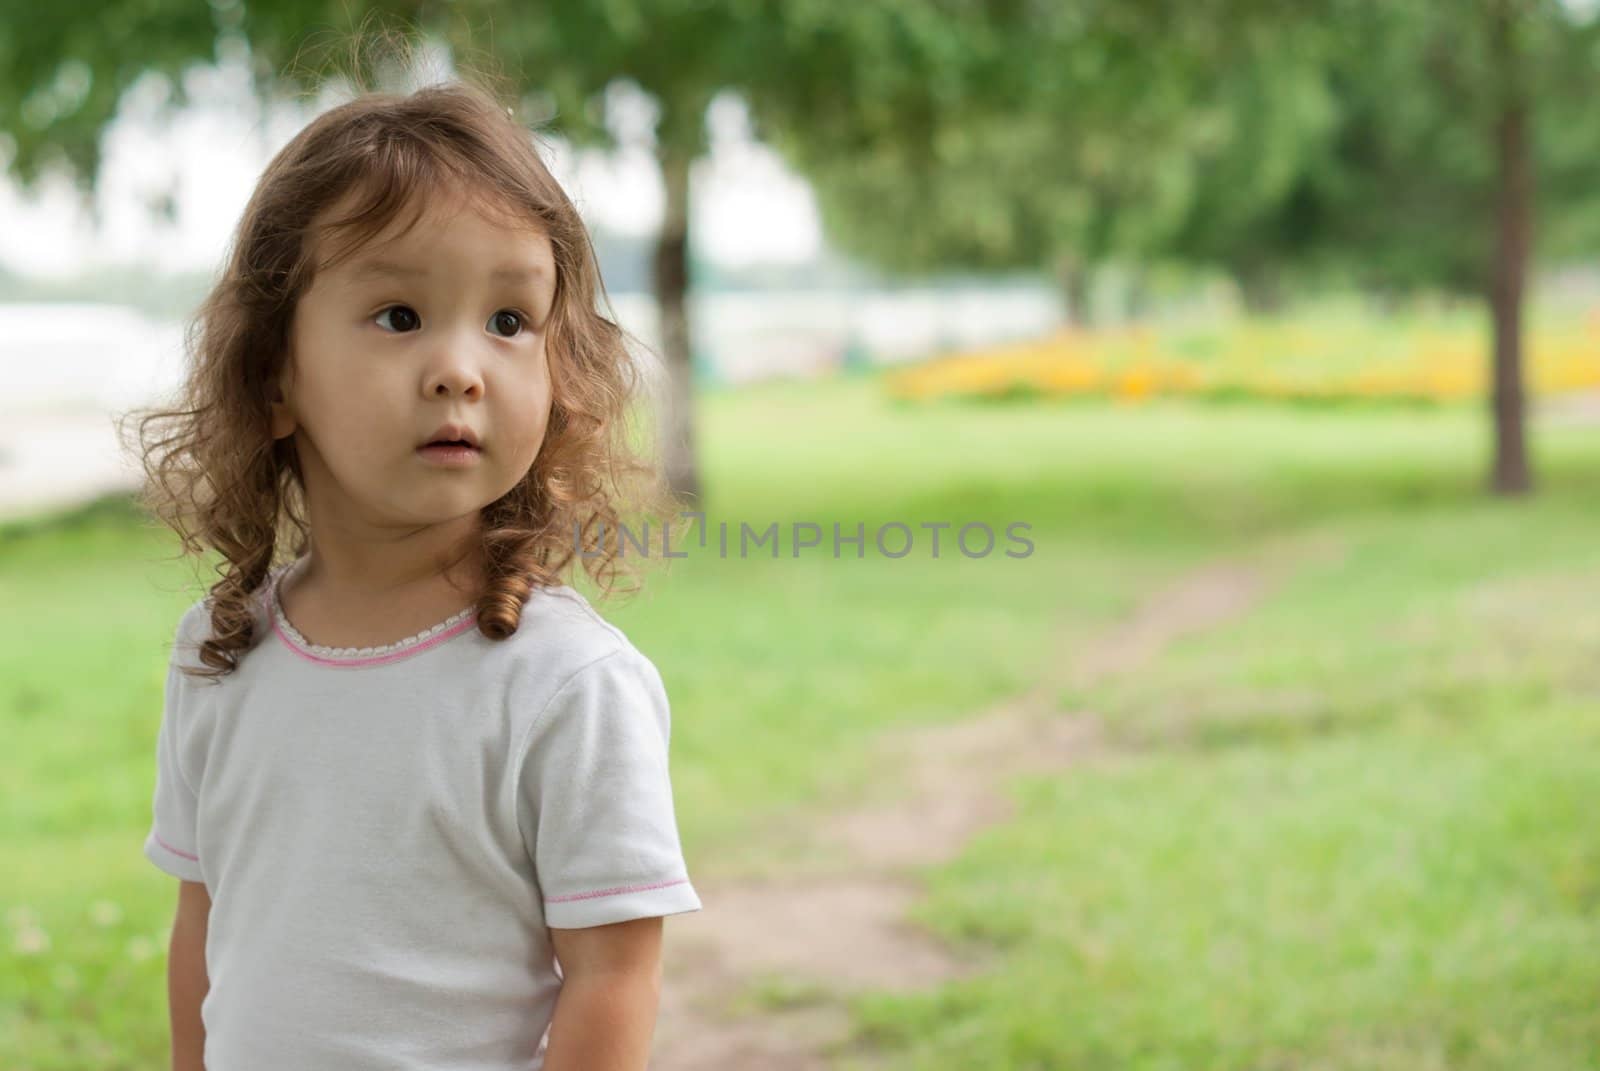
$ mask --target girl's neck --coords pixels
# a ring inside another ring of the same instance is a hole
[[[306,583],[341,599],[360,603],[414,598],[420,593],[434,593],[436,597],[474,598],[481,592],[483,580],[480,515],[474,512],[418,527],[397,535],[394,528],[380,530],[351,515],[341,504],[324,501],[326,496],[311,495],[307,553],[301,567]]]
[[[330,555],[314,546],[296,563],[295,570],[302,583],[341,601],[361,603],[416,600],[420,598],[475,599],[481,592],[485,583],[480,556],[474,553],[448,558],[436,555],[423,558],[385,562],[375,556],[362,554]]]
[[[419,570],[414,562],[402,569],[387,571],[366,567],[342,573],[320,558],[315,548],[286,571],[278,588],[280,607],[290,622],[308,643],[338,648],[380,646],[399,641],[431,627],[474,605],[483,589],[482,570],[476,555],[452,563],[434,562]]]

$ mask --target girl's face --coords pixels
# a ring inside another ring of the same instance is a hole
[[[552,388],[545,342],[556,284],[550,241],[539,232],[508,230],[479,214],[465,198],[438,198],[402,238],[396,221],[369,246],[335,267],[319,271],[295,308],[281,399],[272,404],[272,437],[295,436],[312,520],[351,531],[425,527],[455,520],[473,526],[477,510],[511,490],[527,474],[542,444],[550,414]],[[468,430],[480,448],[465,464],[446,464],[420,449],[447,423]]]

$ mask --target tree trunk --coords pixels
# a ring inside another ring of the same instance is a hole
[[[1250,259],[1236,267],[1234,274],[1244,309],[1248,315],[1260,317],[1274,316],[1283,313],[1287,304],[1281,281],[1276,266],[1264,259]]]
[[[1533,171],[1529,141],[1529,104],[1521,82],[1514,23],[1516,16],[1507,0],[1495,5],[1492,26],[1493,52],[1502,88],[1495,130],[1498,178],[1495,203],[1496,239],[1489,294],[1494,334],[1492,411],[1495,437],[1491,490],[1500,495],[1523,495],[1533,488],[1527,453],[1522,358],[1522,306],[1532,239]]]
[[[1148,271],[1143,266],[1134,266],[1131,271],[1126,297],[1125,314],[1127,320],[1131,322],[1140,322],[1150,313],[1152,302]]]
[[[1060,256],[1057,262],[1057,274],[1066,318],[1069,324],[1081,328],[1089,327],[1093,319],[1091,295],[1092,271],[1085,263],[1073,254],[1068,253]]]
[[[698,504],[702,493],[694,443],[692,352],[688,304],[689,179],[693,153],[680,145],[663,130],[658,131],[658,157],[665,189],[664,218],[655,249],[652,286],[659,313],[661,343],[667,374],[658,414],[659,447],[668,487],[687,504]]]

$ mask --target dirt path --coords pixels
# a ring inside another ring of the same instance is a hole
[[[1063,689],[1146,667],[1175,639],[1222,626],[1243,614],[1307,555],[1302,544],[1240,562],[1222,563],[1198,570],[1150,598],[1129,619],[1048,672],[1027,692],[962,722],[895,734],[884,742],[885,768],[899,771],[894,798],[835,814],[809,817],[807,827],[771,831],[804,865],[773,879],[697,883],[705,910],[668,920],[665,985],[651,1071],[748,1068],[775,1071],[819,1071],[847,1053],[864,1060],[868,1053],[851,1050],[850,1020],[843,998],[855,991],[923,989],[988,967],[984,948],[952,948],[908,922],[907,913],[922,895],[916,871],[955,859],[973,834],[1012,815],[1005,785],[1015,776],[1061,771],[1099,746],[1098,722],[1090,715],[1063,715],[1055,708]],[[759,1006],[747,996],[752,985],[781,985],[781,1007]]]

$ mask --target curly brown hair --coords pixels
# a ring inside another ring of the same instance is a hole
[[[533,221],[551,242],[557,276],[547,344],[552,384],[551,412],[545,439],[528,473],[510,492],[479,510],[485,585],[476,600],[478,629],[487,638],[502,640],[517,631],[523,606],[538,587],[563,583],[576,558],[607,597],[619,590],[618,578],[637,576],[639,556],[622,557],[618,525],[664,518],[677,507],[654,460],[634,446],[629,418],[645,380],[618,322],[596,310],[596,294],[608,299],[584,221],[541,159],[537,132],[517,121],[497,92],[465,75],[406,93],[368,91],[317,116],[272,158],[245,208],[221,275],[186,326],[187,376],[170,408],[140,409],[137,453],[146,475],[138,501],[181,537],[179,556],[219,552],[218,579],[209,589],[210,636],[201,644],[199,677],[221,678],[257,641],[253,599],[280,560],[280,543],[297,559],[309,548],[304,485],[292,438],[274,439],[269,430],[269,401],[286,359],[294,306],[313,278],[314,219],[349,192],[362,197],[357,210],[326,226],[349,237],[345,253],[353,253],[378,234],[405,206],[461,184],[521,221]]]

